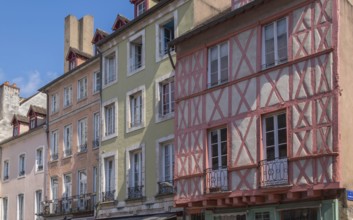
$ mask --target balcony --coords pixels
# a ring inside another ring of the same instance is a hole
[[[211,193],[224,192],[229,191],[228,186],[228,171],[227,167],[217,167],[215,168],[209,168],[205,170],[205,192],[206,194]]]
[[[138,186],[128,187],[128,199],[138,199],[142,198],[142,192],[143,186],[141,185],[136,185]]]
[[[260,187],[264,188],[269,187],[273,187],[277,186],[288,185],[288,162],[287,158],[277,158],[273,160],[266,160],[260,161],[259,165],[260,173]]]
[[[42,162],[39,163],[38,161],[37,167],[37,171],[42,171],[43,170],[43,166]]]
[[[64,150],[64,155],[67,157],[72,155],[72,149],[70,148],[68,148]]]
[[[58,160],[58,153],[55,153],[51,154],[51,160],[53,161]]]
[[[94,148],[98,148],[100,146],[100,142],[99,139],[96,139],[92,141],[92,147]]]
[[[80,152],[87,152],[87,143],[84,143],[80,145],[79,148]]]
[[[174,194],[175,191],[174,188],[173,180],[167,180],[169,181],[164,181],[158,182],[158,194],[161,195],[165,195]]]
[[[20,170],[22,171],[19,171],[19,176],[24,176],[25,175],[25,171],[24,170]]]
[[[110,202],[115,200],[115,190],[111,190],[111,191],[102,192],[102,202]]]
[[[96,202],[96,195],[92,194],[81,194],[83,195],[78,195],[70,197],[65,197],[61,199],[51,200],[45,202],[44,205],[42,213],[39,214],[39,216],[44,216],[44,217],[56,215],[77,214],[91,212],[93,213]]]
[[[8,180],[9,178],[8,174],[7,176],[6,174],[3,178],[4,181]]]

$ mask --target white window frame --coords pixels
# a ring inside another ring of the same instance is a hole
[[[63,175],[63,196],[61,197],[66,198],[73,196],[72,195],[72,175],[71,173],[67,173]],[[67,181],[67,177],[68,177],[70,181],[68,183]]]
[[[50,151],[51,161],[55,161],[58,159],[54,160],[53,159],[53,153],[56,153],[58,157],[59,156],[58,153],[58,145],[59,135],[59,131],[57,130],[53,130],[55,131],[51,131],[50,140]],[[56,137],[54,141],[54,135],[55,133],[55,137]]]
[[[103,57],[103,70],[101,75],[102,83],[102,87],[103,89],[112,85],[118,81],[118,53],[117,49],[112,49],[114,50],[109,50]],[[110,60],[113,60],[114,62],[114,72],[110,72],[110,68],[109,70],[107,66],[108,64],[106,63]],[[110,81],[106,81],[111,78],[111,80]],[[109,75],[112,74],[111,76]],[[105,79],[108,78],[107,80]],[[115,72],[115,76],[114,74]]]
[[[36,124],[37,120],[37,117],[35,116],[31,116],[30,119],[30,129],[31,129],[35,128],[37,123]]]
[[[87,170],[83,169],[78,171],[78,186],[79,204],[79,209],[85,209],[86,204],[87,202],[85,196],[88,192],[87,186],[88,182],[87,177],[88,179]],[[85,177],[85,179],[82,179],[83,174]]]
[[[136,5],[136,15],[137,17],[144,13],[146,10],[146,0],[144,0],[142,1]],[[143,7],[140,7],[141,6]]]
[[[97,112],[93,114],[93,142],[92,144],[93,148],[98,148],[100,144],[100,123],[101,119],[100,112]],[[98,146],[96,146],[96,142],[98,142]]]
[[[262,125],[263,145],[263,155],[264,159],[268,160],[267,155],[267,149],[268,147],[266,141],[266,132],[267,134],[266,125],[266,119],[268,118],[272,118],[273,116],[274,122],[274,131],[273,129],[274,135],[274,146],[273,146],[275,151],[274,160],[287,158],[288,156],[288,132],[287,113],[286,111],[281,111],[270,114],[264,115],[262,118]],[[280,144],[278,143],[279,139],[278,131],[281,129],[278,129],[278,116],[283,114],[285,115],[286,123],[286,150],[287,156],[285,157],[280,158],[279,155],[279,146]]]
[[[178,19],[178,15],[177,11],[175,11],[164,18],[163,18],[155,24],[156,42],[156,62],[158,62],[167,58],[168,56],[168,52],[164,54],[162,53],[161,53],[163,48],[161,47],[168,47],[168,45],[161,45],[164,44],[164,43],[161,38],[162,38],[162,32],[161,34],[162,28],[163,26],[168,23],[172,20],[174,21],[174,39],[177,38],[178,34],[178,24],[177,26]],[[172,50],[171,53],[173,55],[175,54],[175,50]]]
[[[59,198],[59,178],[56,176],[52,176],[50,179],[50,196],[51,200],[55,200]],[[55,179],[57,183],[56,188],[54,188],[54,181]]]
[[[21,193],[17,195],[17,220],[24,220],[25,218],[25,206],[24,195],[25,194]]]
[[[165,145],[166,144],[172,144],[174,145],[174,134],[171,134],[167,136],[161,138],[156,141],[155,150],[156,154],[156,158],[158,158],[156,161],[156,166],[158,169],[158,171],[156,173],[157,177],[157,181],[162,182],[164,181],[164,173],[163,164],[164,166],[163,153],[164,153],[163,148]],[[160,191],[159,190],[158,187],[159,187],[157,183],[156,186],[156,192]],[[175,149],[174,151],[174,156],[175,154]],[[174,175],[174,171],[173,169],[173,173]],[[174,146],[172,147],[174,148]],[[173,159],[174,161],[174,158]]]
[[[87,98],[87,89],[88,81],[87,77],[84,77],[80,79],[77,82],[77,101],[80,101],[86,98]]]
[[[111,155],[106,154],[103,158],[104,163],[103,166],[103,171],[102,171],[104,175],[103,181],[103,189],[101,190],[105,190],[102,192],[111,192],[116,189],[115,182],[115,176],[116,172],[115,165],[115,155],[113,154],[109,154]],[[112,165],[111,176],[109,176],[108,171],[107,169],[110,162],[112,162]]]
[[[127,92],[126,97],[126,133],[128,133],[145,127],[146,119],[146,97],[145,86],[143,85]],[[139,94],[137,93],[141,93],[141,102],[142,106],[140,107],[141,109],[141,117],[140,115],[141,122],[140,124],[135,126],[131,126],[133,121],[132,122],[133,118],[132,112],[133,114],[131,107],[131,97],[135,94]]]
[[[113,98],[113,99],[108,100],[103,103],[102,106],[101,113],[102,111],[101,119],[103,124],[102,127],[102,141],[105,141],[112,138],[117,137],[118,133],[118,100],[117,98]],[[113,124],[114,122],[113,128],[114,126],[114,132],[108,135],[106,129],[107,131],[106,125],[107,127],[106,120],[106,113],[105,108],[110,105],[114,105],[114,117]]]
[[[128,59],[127,66],[127,76],[129,76],[133,75],[138,72],[139,72],[145,68],[145,47],[146,49],[145,42],[145,30],[143,30],[139,32],[130,37],[127,44],[127,61]],[[136,68],[132,68],[132,65],[135,59],[135,56],[132,55],[135,55],[131,53],[132,49],[131,49],[133,42],[139,38],[141,37],[142,46],[141,51],[141,67]]]
[[[83,118],[79,120],[78,119],[77,126],[77,144],[79,148],[78,151],[80,152],[84,152],[88,150],[88,142],[87,144],[88,136],[87,138],[88,130],[88,120],[87,118]],[[85,145],[86,150],[82,151],[81,147],[84,147]]]
[[[9,205],[9,201],[8,197],[3,197],[2,200],[2,219],[4,220],[8,220],[8,215]],[[5,205],[6,203],[6,207]]]
[[[93,75],[93,94],[99,93],[101,88],[102,82],[102,76],[101,72],[97,71],[98,72],[94,72]]]
[[[19,156],[18,171],[18,175],[19,179],[20,177],[24,177],[26,173],[26,155],[25,153],[21,153]],[[23,175],[20,175],[21,172],[23,172]]]
[[[65,126],[64,125],[63,138],[63,152],[64,157],[68,157],[72,155],[72,125],[70,124]],[[67,151],[68,151],[71,150],[71,152],[69,155]],[[69,131],[69,133],[66,132]]]
[[[41,203],[43,200],[43,190],[41,189],[37,190],[35,192],[35,204],[34,202],[35,208],[35,214],[40,214],[41,210]],[[37,215],[33,216],[35,217],[36,220]]]
[[[228,158],[232,155],[229,155],[228,148],[228,128],[226,127],[220,127],[218,128],[212,129],[208,131],[208,148],[209,152],[208,154],[209,164],[209,168],[211,168],[214,170],[227,169],[228,163],[227,165]],[[212,158],[212,150],[211,133],[217,131],[217,147],[218,153],[217,151],[218,157],[217,155],[218,163],[218,167],[216,168],[213,167]],[[222,164],[222,155],[223,157],[221,150],[221,144],[225,142],[223,141],[222,143],[221,136],[221,130],[224,130],[222,129],[226,129],[226,133],[227,137],[225,141],[226,142],[227,150],[227,155],[226,153],[227,158],[226,159],[226,163],[225,168]]]
[[[66,87],[65,86],[64,91],[63,106],[64,108],[68,107],[72,105],[72,85],[70,85]]]
[[[230,69],[229,67],[230,63],[230,53],[229,42],[227,41],[225,41],[218,44],[208,48],[208,65],[207,78],[208,86],[206,87],[211,88],[226,83],[229,81],[230,73],[229,75]],[[217,84],[212,85],[211,78],[211,51],[213,48],[217,48],[217,63],[218,61],[217,68],[218,66],[217,73],[217,80],[218,80]],[[222,47],[225,43],[227,46],[227,60],[228,58],[227,65],[227,72],[228,70],[227,77],[227,81],[226,79],[223,83],[221,80],[221,71],[222,73],[221,66],[221,45]]]
[[[265,69],[273,67],[278,65],[284,63],[288,62],[288,42],[289,38],[288,31],[288,19],[287,17],[283,17],[281,18],[276,20],[263,26],[262,29],[262,69]],[[286,36],[287,42],[287,59],[284,61],[280,61],[278,55],[278,49],[277,22],[284,19],[285,19],[286,23],[286,30],[287,38]],[[265,33],[265,28],[270,25],[273,25],[274,31],[273,29],[274,39],[274,64],[269,66],[268,65],[266,62],[266,52]]]
[[[145,144],[136,144],[132,146],[126,148],[126,193],[126,197],[128,200],[128,189],[129,187],[133,187],[135,185],[130,185],[132,184],[131,181],[133,181],[130,177],[130,171],[132,167],[132,164],[131,157],[134,153],[139,152],[141,153],[141,173],[139,182],[140,186],[143,186],[142,192],[142,196],[146,195],[145,194],[145,187],[146,189],[144,182],[145,184]]]
[[[164,122],[162,121],[168,120],[174,118],[175,114],[175,103],[174,105],[174,111],[169,114],[165,115],[162,115],[161,112],[161,85],[165,83],[163,82],[167,82],[174,78],[174,98],[175,96],[175,72],[173,71],[169,73],[160,77],[155,80],[155,101],[156,99],[155,106],[155,123]],[[175,98],[174,101],[175,102]]]
[[[59,97],[58,93],[54,93],[56,94],[52,94],[51,97],[51,113],[53,114],[58,112],[59,110]]]
[[[3,182],[9,181],[10,167],[10,161],[9,159],[5,159],[4,161],[3,174],[3,179],[2,177]],[[5,181],[5,177],[7,176],[7,178]]]
[[[35,159],[36,157],[36,172],[44,172],[44,147],[38,147],[36,150]],[[39,156],[38,152],[41,151],[40,156],[42,158],[38,158],[38,154]],[[42,166],[42,169],[39,170],[39,166]]]

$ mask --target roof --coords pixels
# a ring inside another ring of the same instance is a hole
[[[88,59],[92,57],[93,56],[89,54],[84,52],[72,47],[70,47],[67,54],[66,59],[67,61],[69,58],[71,53],[72,55],[72,53],[75,54],[77,56],[78,56]]]
[[[161,1],[151,8],[139,16],[138,16],[125,25],[121,28],[117,30],[100,41],[95,44],[98,46],[100,46],[122,33],[131,28],[140,21],[156,12],[162,8],[170,3],[176,1],[174,0],[161,0]]]
[[[227,20],[237,16],[253,8],[271,0],[255,0],[237,9],[231,11],[227,10],[212,18],[193,29],[180,36],[169,43],[171,45],[176,45],[183,41],[203,32],[208,30],[213,27]]]
[[[44,115],[48,114],[47,113],[46,109],[38,106],[32,105],[31,105],[29,109],[29,113],[32,109],[33,112],[38,113]]]
[[[43,92],[51,86],[63,79],[70,76],[75,73],[76,73],[76,71],[92,63],[97,60],[101,56],[98,54],[93,57],[85,61],[85,62],[71,70],[66,73],[63,74],[59,77],[53,80],[47,84],[42,87],[38,89],[38,91]]]
[[[11,120],[12,124],[15,124],[13,123],[15,120],[18,121],[23,122],[29,124],[29,120],[27,116],[26,116],[15,114],[13,117],[12,122]]]
[[[97,28],[93,38],[92,37],[92,42],[91,40],[92,44],[94,44],[98,42],[98,41],[104,38],[109,35],[109,33]]]
[[[129,21],[130,23],[130,20],[124,16],[119,14],[118,14],[112,27],[112,30],[116,30],[127,24]],[[119,27],[118,25],[120,21],[123,24]]]
[[[8,143],[12,141],[23,137],[27,135],[37,131],[43,129],[43,131],[45,131],[42,126],[38,126],[38,127],[31,129],[30,129],[27,131],[20,134],[19,135],[10,137],[0,142],[0,145],[3,145]]]

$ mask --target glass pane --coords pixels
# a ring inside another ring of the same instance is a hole
[[[282,129],[278,131],[278,144],[281,144],[286,143],[287,139],[287,134],[286,129]]]
[[[222,156],[222,166],[223,168],[227,167],[227,155],[223,155],[225,156]]]
[[[210,136],[211,134],[211,144],[217,143],[218,142],[218,138],[217,131],[211,131]]]
[[[277,33],[278,37],[280,35],[286,34],[287,30],[286,23],[286,19],[280,19],[282,20],[277,21]]]
[[[214,157],[216,158],[212,158],[212,168],[213,170],[217,170],[219,165],[218,164],[218,157]]]
[[[226,155],[227,153],[227,146],[226,142],[223,142],[221,145],[221,153],[222,155]]]
[[[227,129],[225,128],[220,130],[221,134],[221,142],[226,141],[227,141]]]
[[[267,148],[266,151],[267,158],[265,159],[270,160],[274,160],[275,158],[275,151],[274,147],[269,147],[271,148]]]
[[[285,144],[281,145],[279,147],[279,158],[286,158],[287,156],[287,145]]]
[[[219,145],[216,144],[212,145],[212,155],[211,153],[212,157],[217,157],[218,155],[218,146]]]
[[[274,144],[274,132],[272,131],[267,133],[266,134],[266,145],[267,147],[275,145]]]
[[[224,56],[226,57],[222,57],[221,60],[221,74],[220,78],[222,79],[220,79],[222,83],[225,82],[229,81],[228,80],[228,56]]]
[[[268,117],[270,118],[266,118],[265,121],[266,127],[266,131],[270,131],[274,130],[274,124],[273,117]]]
[[[282,114],[277,116],[278,123],[278,127],[279,129],[281,128],[285,128],[286,126],[286,114]]]

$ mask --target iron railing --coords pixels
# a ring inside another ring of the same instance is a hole
[[[87,143],[84,143],[79,146],[80,152],[86,152],[87,150]]]
[[[264,160],[259,162],[260,176],[260,187],[268,187],[282,185],[287,185],[288,183],[288,162],[287,158],[277,158],[273,160]]]
[[[9,176],[7,175],[6,174],[3,178],[4,181],[9,179]]]
[[[115,199],[115,190],[111,190],[111,191],[102,192],[102,202],[107,202],[114,201]]]
[[[158,194],[161,195],[173,194],[175,192],[174,187],[174,185],[173,180],[168,180],[164,181],[158,182]]]
[[[24,170],[20,170],[22,171],[19,171],[19,176],[21,176],[25,175],[25,171]]]
[[[51,156],[51,160],[53,161],[58,160],[58,156],[59,158],[58,153],[52,153]]]
[[[92,141],[92,144],[93,148],[98,148],[100,145],[99,139],[96,139]]]
[[[67,157],[72,155],[72,149],[70,148],[68,148],[64,150],[64,155]]]
[[[227,167],[218,167],[214,168],[209,168],[205,170],[205,193],[221,192],[228,191],[228,171]]]
[[[128,187],[128,199],[137,199],[142,198],[143,193],[142,192],[143,186],[141,185],[136,185],[138,186]]]
[[[40,216],[45,216],[43,217],[54,215],[61,215],[77,213],[82,213],[93,212],[96,204],[96,195],[94,194],[82,194],[80,195],[73,196],[69,197],[66,197],[59,199],[45,201],[42,210],[41,208],[41,213],[37,214]]]

